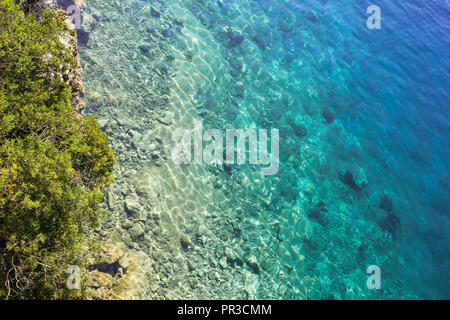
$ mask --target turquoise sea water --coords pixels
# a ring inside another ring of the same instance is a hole
[[[83,14],[83,30],[80,45],[87,106],[85,113],[94,114],[109,137],[118,159],[114,182],[105,202],[112,213],[104,225],[102,236],[140,254],[144,275],[139,298],[207,298],[306,299],[450,299],[449,112],[449,4],[445,1],[377,1],[381,11],[381,30],[371,30],[366,27],[368,1],[358,1],[244,0],[88,1]],[[261,176],[255,165],[176,165],[171,160],[171,133],[178,128],[192,129],[194,120],[201,120],[205,129],[280,129],[280,168],[275,176]],[[368,290],[366,268],[375,264],[381,269],[381,290]]]

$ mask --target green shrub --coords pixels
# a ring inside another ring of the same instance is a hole
[[[67,290],[66,285],[67,275],[65,271],[68,265],[78,265],[82,269],[86,267],[85,252],[95,244],[90,235],[102,216],[99,204],[102,198],[104,189],[112,180],[111,171],[115,160],[105,135],[101,133],[94,118],[77,115],[70,103],[70,87],[65,81],[69,69],[75,67],[75,62],[68,49],[60,42],[61,33],[69,31],[65,23],[58,19],[55,13],[43,11],[39,20],[30,14],[24,14],[19,5],[12,0],[0,0],[0,298],[30,298],[47,299],[84,297],[85,290]]]

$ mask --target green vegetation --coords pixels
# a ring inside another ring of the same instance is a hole
[[[91,235],[102,214],[99,204],[102,198],[104,189],[112,180],[111,171],[115,159],[105,135],[101,133],[94,118],[78,116],[70,103],[70,88],[66,82],[68,71],[75,66],[75,61],[70,52],[60,41],[62,32],[71,32],[55,13],[43,11],[39,20],[31,14],[24,14],[20,6],[12,0],[0,0],[0,298],[18,299],[25,298],[51,299],[84,297],[86,290],[67,290],[66,281],[68,276],[65,272],[68,265],[77,265],[83,270],[86,266],[85,253],[96,244]]]

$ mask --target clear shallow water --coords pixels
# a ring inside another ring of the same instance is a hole
[[[116,180],[105,202],[113,213],[104,226],[106,237],[150,259],[140,261],[146,271],[139,298],[214,298],[329,299],[449,298],[449,121],[448,5],[443,1],[430,1],[425,4],[414,1],[380,1],[382,30],[366,29],[366,9],[371,3],[362,0],[347,5],[336,1],[264,1],[87,1],[83,24],[90,37],[81,50],[88,113],[95,114],[118,155]],[[280,128],[280,169],[277,175],[261,177],[258,168],[248,165],[224,167],[201,165],[174,165],[170,159],[170,133],[179,127],[192,128],[194,120],[202,120],[205,128]],[[383,290],[367,290],[365,269],[372,264],[381,266]]]

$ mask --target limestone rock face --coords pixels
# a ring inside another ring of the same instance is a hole
[[[76,63],[75,67],[70,69],[68,75],[68,79],[67,81],[71,88],[71,103],[77,113],[80,113],[83,108],[85,107],[85,103],[83,102],[82,97],[84,94],[84,89],[82,81],[82,69],[78,50],[77,39],[76,35],[74,35],[67,33],[62,36],[61,42],[66,45],[66,47],[70,49],[70,53],[74,58]],[[75,26],[65,10],[57,10],[58,16],[61,20],[65,21],[71,30],[75,30]]]
[[[66,74],[68,80],[67,81],[71,88],[71,103],[77,113],[80,113],[85,106],[85,104],[82,99],[84,93],[84,89],[82,81],[82,70],[78,51],[77,36],[68,32],[61,35],[60,41],[70,50],[70,54],[75,58],[75,66],[69,70],[68,74]],[[55,11],[57,14],[59,19],[63,20],[71,30],[75,30],[75,26],[72,21],[67,12],[64,10],[59,9],[57,0],[41,0],[33,6],[30,10],[39,19],[42,10],[46,10]],[[82,10],[86,7],[84,0],[76,0],[74,3]]]

